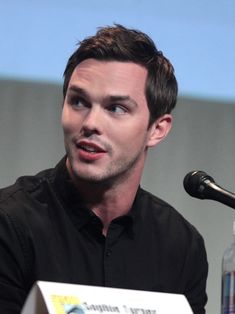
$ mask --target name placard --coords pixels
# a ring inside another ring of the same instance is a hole
[[[193,314],[185,296],[177,294],[173,294],[132,290],[91,286],[67,284],[61,283],[45,282],[39,281],[34,286],[29,294],[21,313],[24,314],[173,314]]]

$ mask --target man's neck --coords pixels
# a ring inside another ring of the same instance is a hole
[[[89,182],[82,180],[75,179],[71,173],[70,174],[72,180],[77,188],[85,203],[87,207],[95,213],[101,220],[103,224],[103,234],[106,235],[109,226],[112,220],[116,218],[124,215],[128,213],[131,208],[137,192],[140,182],[140,172],[134,172],[132,175],[119,182],[116,180],[115,182],[107,184],[107,182]]]
[[[91,208],[96,215],[102,220],[104,228],[103,229],[103,233],[106,234],[109,226],[112,220],[118,217],[125,215],[129,212],[131,208],[137,192],[138,185],[133,186],[131,187],[129,183],[128,186],[123,185],[116,189],[110,190],[104,197],[101,203],[95,205]]]
[[[66,165],[71,178],[77,188],[87,207],[95,213],[101,220],[103,224],[103,234],[106,234],[111,221],[116,218],[127,214],[130,210],[134,201],[140,182],[145,160],[145,156],[137,161],[134,166],[118,176],[97,182],[92,182],[76,177],[70,166],[68,159]]]
[[[103,234],[106,235],[109,226],[112,220],[116,218],[124,215],[128,213],[131,208],[136,195],[139,184],[134,183],[130,184],[129,179],[127,182],[107,188],[103,188],[99,185],[90,184],[89,185],[83,183],[79,188],[79,194],[81,194],[88,208],[94,212],[101,220],[103,224]]]

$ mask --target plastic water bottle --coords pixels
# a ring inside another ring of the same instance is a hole
[[[221,308],[221,314],[235,314],[235,220],[233,223],[233,241],[231,245],[225,251],[223,256],[222,265],[222,287]]]

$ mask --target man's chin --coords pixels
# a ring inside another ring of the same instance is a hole
[[[97,173],[83,169],[77,167],[71,167],[70,170],[70,174],[74,180],[84,182],[98,184],[99,182],[99,184],[108,180],[109,180],[109,176],[106,175],[101,173]]]
[[[99,183],[103,181],[104,180],[103,178],[99,176],[89,175],[82,175],[78,174],[80,175],[76,175],[76,179],[79,181],[87,182],[92,183]]]
[[[114,178],[102,176],[94,175],[82,175],[80,174],[75,176],[75,181],[79,187],[79,184],[88,185],[91,187],[92,186],[99,186],[100,189],[102,187],[106,189],[112,186],[114,181]]]
[[[70,160],[68,157],[66,164],[69,174],[73,181],[78,182],[78,181],[94,183],[98,182],[103,179],[101,177],[101,176],[94,173],[90,173],[89,170],[83,169],[82,168],[84,167],[82,167],[76,163],[70,161]]]

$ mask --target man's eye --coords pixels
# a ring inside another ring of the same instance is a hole
[[[108,107],[108,110],[114,113],[121,114],[123,114],[127,112],[127,109],[121,105],[112,105]]]
[[[87,106],[87,103],[82,98],[76,97],[72,97],[69,101],[71,105],[72,106],[76,108],[82,108]]]

